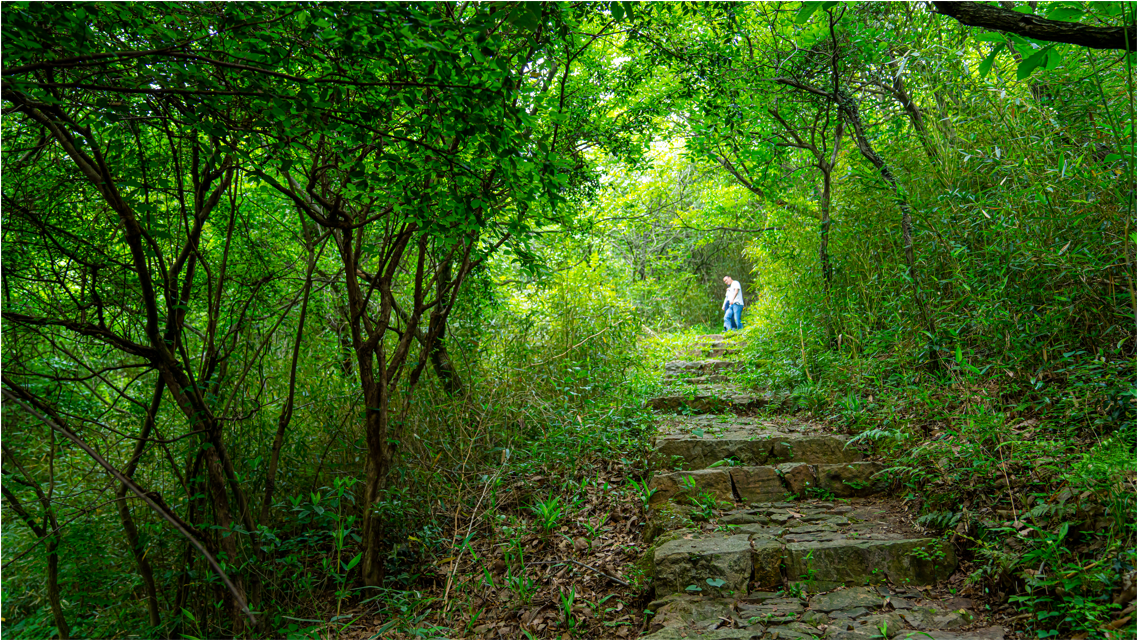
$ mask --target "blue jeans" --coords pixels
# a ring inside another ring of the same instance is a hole
[[[741,317],[743,305],[738,303],[730,305],[725,311],[724,320],[724,331],[738,330],[742,328]]]

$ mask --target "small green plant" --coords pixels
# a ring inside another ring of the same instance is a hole
[[[571,587],[567,591],[562,589],[560,596],[561,610],[564,616],[563,623],[565,629],[572,635],[577,635],[580,630],[573,610],[576,596],[575,589]]]
[[[507,573],[504,581],[504,585],[517,596],[518,600],[524,605],[529,605],[537,591],[537,587],[536,582],[525,575],[524,566],[516,576],[511,568],[507,566]]]
[[[711,520],[715,518],[719,507],[718,502],[715,497],[709,494],[701,492],[697,495],[690,497],[691,504],[696,508],[692,515],[693,519]]]
[[[938,540],[934,540],[923,547],[919,547],[912,550],[910,555],[925,561],[936,561],[944,559],[946,555],[942,545],[944,541]]]
[[[713,468],[725,466],[732,467],[741,466],[743,463],[736,459],[732,458],[726,458],[713,463],[707,468]]]
[[[555,496],[551,494],[544,500],[540,500],[530,507],[531,511],[535,514],[538,525],[542,532],[548,533],[554,529],[560,522],[564,515],[565,509],[565,505],[561,501],[559,496]]]
[[[650,488],[648,480],[639,481],[632,479],[630,483],[635,493],[640,497],[643,506],[646,510],[652,497],[656,492],[658,490]]]
[[[602,529],[602,528],[608,521],[611,514],[609,513],[605,513],[597,520],[595,524],[588,521],[587,520],[581,523],[588,533],[590,540],[595,539]]]
[[[808,497],[823,500],[833,500],[835,497],[832,491],[828,489],[810,485],[812,486],[807,486],[805,492]]]
[[[804,599],[807,595],[807,591],[802,583],[796,582],[791,582],[787,585],[786,594],[794,598]]]

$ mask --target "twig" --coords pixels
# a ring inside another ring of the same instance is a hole
[[[1002,449],[999,449],[1001,458],[1000,462],[1000,466],[1005,478],[1005,482],[1008,490],[1009,499],[1012,507],[1014,521],[1018,524],[1018,513],[1015,504],[1009,477],[1008,476],[1006,468]]]
[[[570,563],[586,568],[599,574],[617,583],[627,587],[631,587],[630,583],[605,573],[591,566],[572,559],[564,559],[566,560],[544,561],[535,561],[526,563],[526,566],[548,564],[552,565]]]
[[[569,349],[562,353],[546,360],[534,364],[529,366],[538,366],[550,363],[566,355],[595,337],[597,337],[611,329],[613,325],[610,325],[598,332],[585,338],[585,339],[569,348]],[[624,322],[619,322],[614,326],[620,326]]]
[[[486,493],[498,478],[504,467],[500,467],[498,471],[489,479],[485,485],[482,493],[472,512],[472,516],[469,523],[463,546],[455,558],[451,573],[448,579],[446,589],[444,593],[444,611],[446,610],[449,597],[449,592],[452,585],[454,576],[457,571],[461,557],[469,545],[469,539],[475,523],[479,519],[478,510],[486,496]]]

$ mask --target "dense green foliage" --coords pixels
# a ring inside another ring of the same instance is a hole
[[[658,334],[718,330],[724,274],[745,283],[748,383],[791,393],[798,408],[843,425],[890,458],[896,489],[967,558],[970,585],[1010,600],[1035,636],[1100,634],[1121,607],[1112,601],[1135,562],[1135,55],[965,26],[918,3],[204,3],[7,3],[3,4],[4,632],[21,637],[281,635],[342,629],[364,604],[409,629],[434,605],[422,592],[438,588],[460,636],[478,617],[448,604],[463,588],[432,566],[467,549],[476,521],[500,531],[550,531],[598,489],[589,474],[642,471],[649,419],[639,407],[672,340]],[[1136,25],[1133,4],[1111,2],[1015,3],[1015,10],[1096,28]],[[556,482],[563,495],[531,495],[523,486],[536,475]],[[528,521],[494,511],[507,502]],[[637,483],[619,491],[635,503]]]

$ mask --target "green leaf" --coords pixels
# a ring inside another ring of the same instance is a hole
[[[727,583],[725,580],[716,578],[709,578],[705,580],[711,587],[718,588],[723,586]]]
[[[355,567],[359,563],[362,558],[362,552],[361,552],[350,560],[344,567],[345,572],[350,570]]]
[[[1061,7],[1051,9],[1046,15],[1047,19],[1062,21],[1067,21],[1075,19],[1081,16],[1084,12],[1081,8]]]
[[[985,78],[990,71],[997,55],[1005,45],[1001,44],[996,46],[993,50],[980,64],[979,70],[981,78]]]
[[[994,32],[986,32],[975,36],[976,40],[985,42],[1004,43],[1006,42],[1005,34]]]
[[[799,25],[806,24],[815,11],[822,7],[823,2],[812,2],[803,2],[796,16],[795,23]]]
[[[1035,70],[1045,62],[1049,53],[1054,45],[1051,45],[1036,52],[1022,61],[1017,68],[1017,80],[1023,80],[1030,76]]]
[[[1046,63],[1044,67],[1045,70],[1052,70],[1058,67],[1061,63],[1063,59],[1062,55],[1057,48],[1052,48],[1048,53],[1046,57]]]
[[[610,2],[610,11],[615,21],[622,21],[624,17],[624,8],[620,2]]]
[[[697,585],[693,584],[693,585],[686,586],[685,591],[692,592],[702,592],[702,588],[701,588]]]

